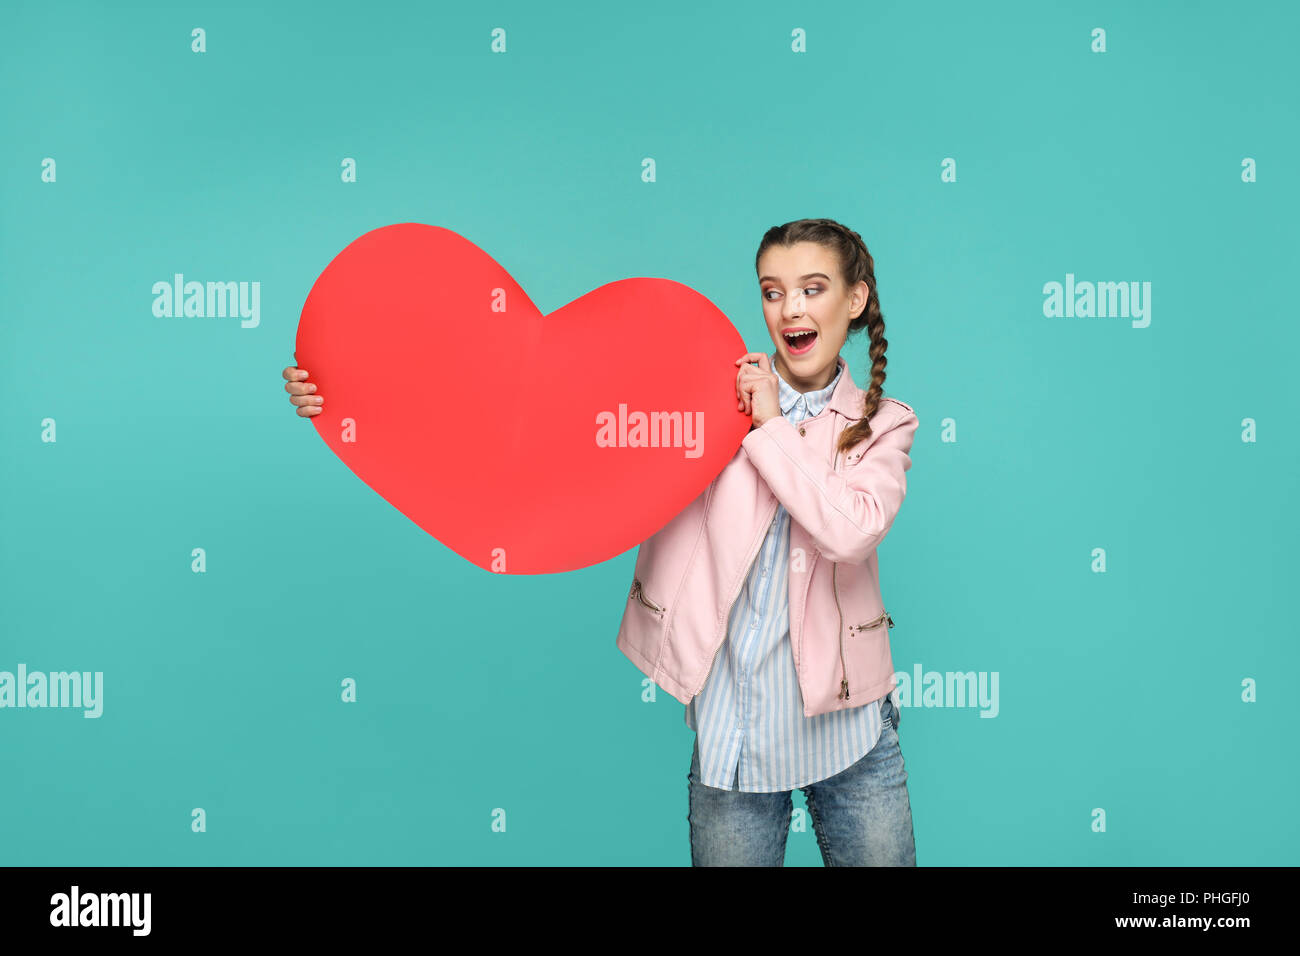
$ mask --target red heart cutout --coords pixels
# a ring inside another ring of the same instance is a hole
[[[374,491],[453,551],[486,570],[520,575],[580,569],[616,556],[650,537],[700,494],[735,454],[751,422],[736,406],[736,359],[747,351],[735,327],[707,298],[683,284],[655,277],[611,281],[544,317],[503,267],[472,243],[451,230],[417,222],[380,227],[355,239],[332,260],[312,286],[299,319],[295,358],[326,399],[314,426],[335,454]],[[650,414],[677,412],[676,422]]]

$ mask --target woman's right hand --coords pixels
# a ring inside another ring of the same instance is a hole
[[[290,400],[293,405],[298,406],[297,414],[302,417],[311,417],[319,414],[322,410],[323,397],[315,394],[317,385],[306,382],[308,375],[307,370],[291,366],[283,369],[283,377],[287,380],[285,388],[290,394]]]

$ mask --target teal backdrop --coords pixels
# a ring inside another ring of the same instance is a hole
[[[0,670],[103,672],[101,717],[70,708],[0,708],[0,863],[54,865],[413,864],[689,865],[686,779],[692,742],[679,701],[649,685],[615,647],[636,549],[575,573],[494,576],[459,558],[359,481],[292,408],[283,388],[303,301],[318,273],[351,240],[377,226],[412,220],[450,227],[490,252],[547,313],[615,278],[658,275],[688,284],[720,306],[753,350],[769,350],[752,257],[766,228],[795,218],[829,216],[860,231],[873,255],[889,345],[887,390],[920,416],[906,501],[880,557],[896,670],[997,676],[997,710],[904,701],[901,729],[920,865],[1296,865],[1297,701],[1297,443],[1295,265],[1300,250],[1295,5],[1199,3],[713,3],[593,4],[67,3],[6,0],[0,32]],[[155,316],[152,284],[173,277],[260,284],[260,321]],[[1068,279],[1145,287],[1146,318],[1046,315],[1047,284]],[[409,378],[433,414],[473,417],[476,395],[440,392],[437,356],[394,355],[393,373]],[[822,865],[799,791],[787,865]],[[866,339],[851,339],[844,353],[865,386]],[[519,415],[539,413],[539,397],[521,395]]]

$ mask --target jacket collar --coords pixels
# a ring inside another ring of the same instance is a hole
[[[861,420],[863,411],[864,390],[858,387],[854,381],[849,365],[842,354],[836,357],[840,368],[838,381],[826,406],[850,420]],[[769,356],[771,362],[775,361],[775,354]]]

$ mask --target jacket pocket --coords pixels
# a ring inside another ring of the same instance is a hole
[[[878,616],[865,622],[849,626],[849,631],[851,636],[860,632],[873,629],[879,627],[887,622],[889,627],[893,627],[894,623],[886,611],[882,611]]]
[[[856,692],[856,697],[850,699],[851,705],[860,706],[888,691],[888,682],[893,672],[889,630],[893,622],[888,612],[883,610],[877,614],[848,626],[844,642],[850,688]]]
[[[656,679],[662,660],[666,623],[666,606],[654,597],[644,593],[642,580],[634,572],[634,579],[628,596],[620,625],[617,643],[628,657],[649,677]]]
[[[635,600],[650,612],[662,619],[665,611],[664,606],[653,600],[645,594],[643,585],[639,577],[635,576],[629,596],[629,600]]]

